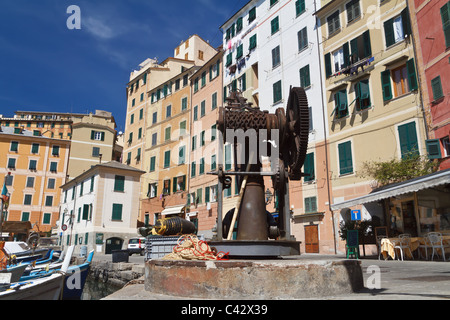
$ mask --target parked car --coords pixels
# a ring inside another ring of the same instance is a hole
[[[142,257],[145,253],[145,248],[146,238],[140,237],[142,238],[132,238],[129,240],[127,249],[130,256],[135,253],[139,253]]]

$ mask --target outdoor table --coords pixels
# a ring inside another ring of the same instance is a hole
[[[395,252],[394,247],[398,244],[400,244],[400,238],[383,238],[381,241],[381,253],[386,261],[389,255],[392,259],[395,259]],[[417,237],[411,237],[410,240],[410,245],[411,253],[419,248],[420,243],[421,245],[421,239],[423,238]],[[412,257],[410,253],[409,250],[404,250],[404,254],[409,258],[413,258]]]

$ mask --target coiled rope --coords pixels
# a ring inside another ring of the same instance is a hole
[[[172,249],[172,253],[168,254],[161,259],[166,260],[228,260],[228,256],[229,252],[227,253],[221,251],[217,253],[215,249],[210,247],[205,241],[199,239],[194,235],[182,235],[177,241],[177,245]]]

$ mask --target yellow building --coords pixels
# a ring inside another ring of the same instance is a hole
[[[42,233],[51,231],[59,218],[60,186],[65,183],[69,156],[70,140],[64,139],[54,139],[43,136],[34,135],[33,131],[24,129],[20,127],[7,127],[2,125],[0,132],[0,171],[1,183],[5,179],[6,187],[11,195],[9,207],[5,221],[30,221],[34,230]],[[16,239],[20,239],[21,235],[17,235]]]
[[[384,161],[404,158],[411,154],[426,154],[424,141],[425,131],[416,71],[416,66],[410,34],[410,24],[405,1],[354,0],[350,1],[339,0],[327,1],[321,0],[321,9],[317,11],[316,15],[321,27],[323,58],[323,74],[325,89],[324,96],[329,137],[330,163],[329,173],[332,185],[332,200],[331,208],[336,214],[334,224],[338,225],[340,220],[350,220],[350,208],[345,205],[345,201],[368,194],[377,184],[361,175],[363,162],[374,161]],[[351,209],[361,209],[362,219],[378,220],[382,225],[386,223],[381,206],[376,203],[370,203]],[[346,249],[341,243],[339,247],[341,252]]]

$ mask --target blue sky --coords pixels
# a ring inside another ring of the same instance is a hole
[[[166,0],[162,1],[148,0],[70,0],[2,0],[0,14],[0,114],[11,117],[16,110],[88,113],[97,109],[111,111],[117,122],[117,130],[124,130],[126,102],[125,86],[128,81],[130,72],[146,59],[156,57],[161,61],[173,55],[173,50],[182,40],[186,40],[190,35],[197,34],[215,46],[221,44],[221,33],[219,27],[249,1],[247,0],[232,0],[228,1],[210,0]],[[71,15],[66,12],[69,5],[77,5],[81,11],[81,30],[68,30],[66,23]]]

